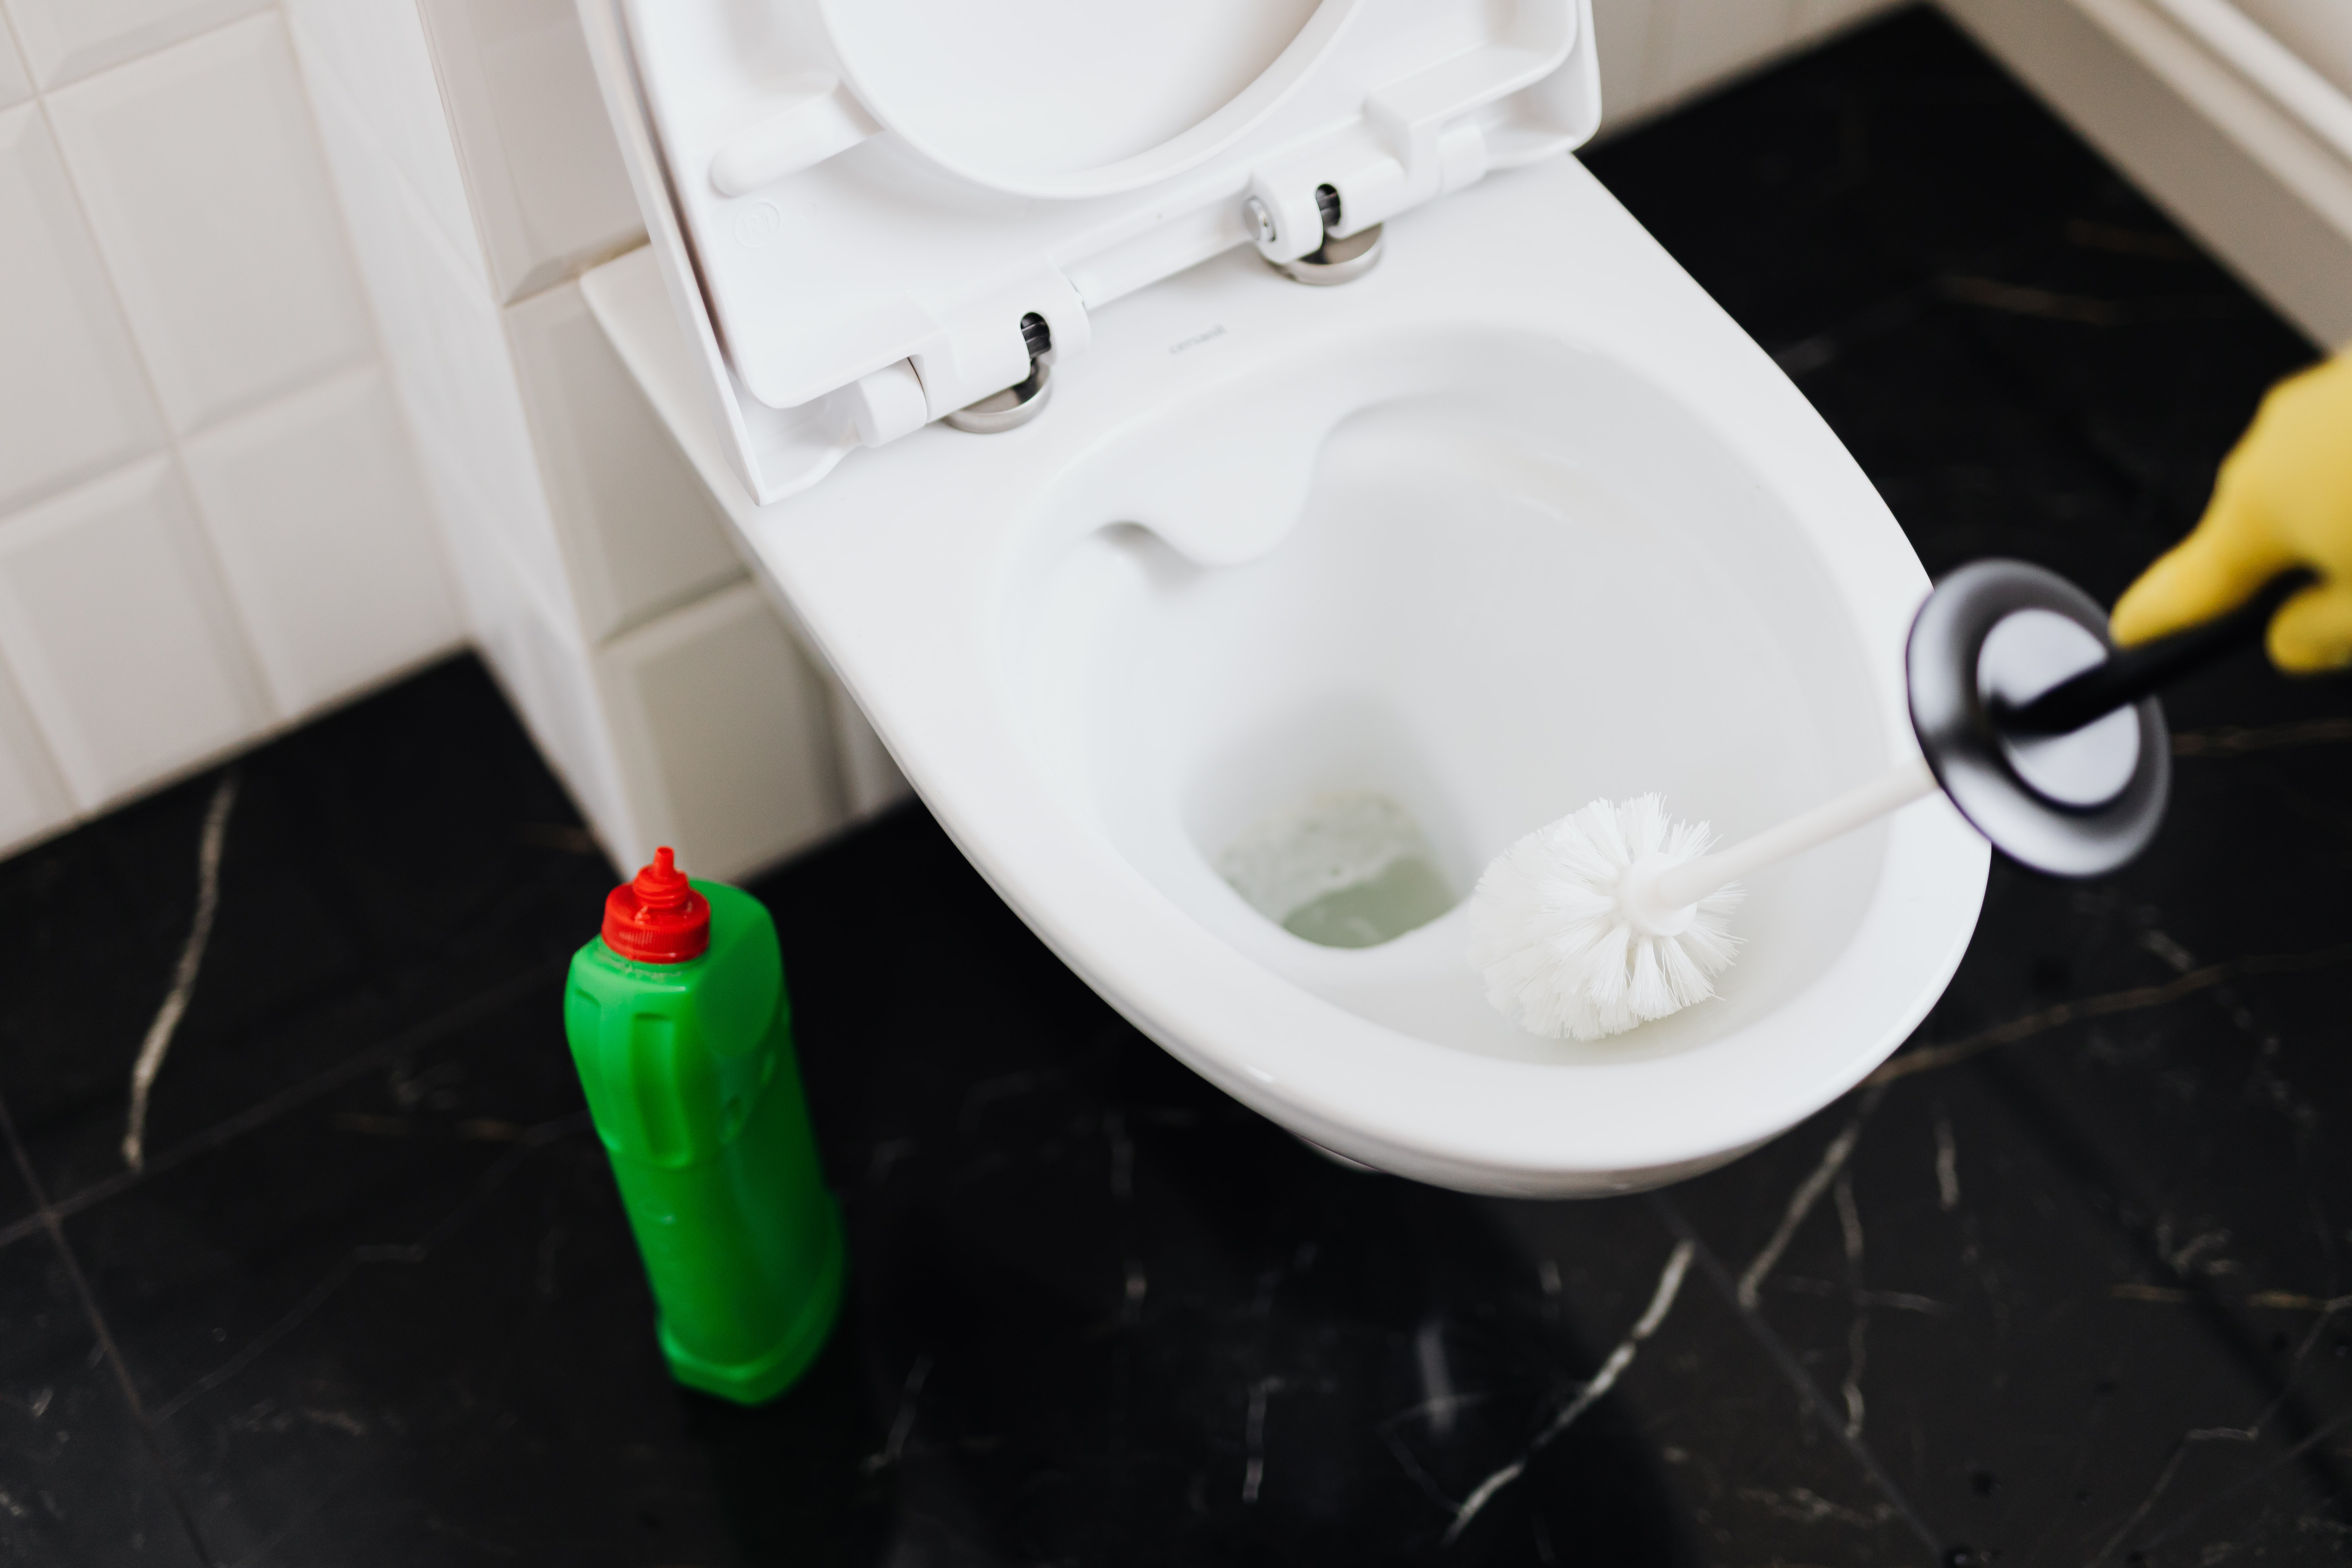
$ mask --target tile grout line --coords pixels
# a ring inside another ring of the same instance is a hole
[[[1666,1195],[1653,1193],[1648,1204],[1675,1237],[1694,1246],[1694,1262],[1739,1317],[1782,1373],[1850,1454],[1937,1563],[1946,1560],[1948,1548],[1880,1464],[1874,1453],[1856,1436],[1848,1436],[1844,1413],[1832,1405],[1827,1396],[1757,1310],[1745,1303],[1730,1273]]]
[[[517,1002],[551,976],[568,957],[534,965],[507,981],[205,1129],[152,1156],[140,1170],[121,1172],[52,1203],[36,1182],[28,1157],[19,1149],[19,1163],[39,1205],[36,1214],[0,1228],[0,1250],[44,1231],[52,1218],[61,1221],[268,1124],[282,1114],[335,1089],[394,1058],[433,1042]]]
[[[49,1203],[4,1100],[0,1098],[0,1127],[20,1174],[37,1206],[37,1218],[52,1241],[100,1350],[134,1418],[142,1442],[156,1468],[175,1518],[181,1525],[195,1560],[205,1568],[212,1568],[213,1555],[206,1549],[177,1474],[163,1453],[155,1428],[139,1395],[121,1351],[100,1309],[86,1275],[65,1236],[59,1214]]]

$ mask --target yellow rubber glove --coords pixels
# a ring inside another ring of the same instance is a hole
[[[2116,603],[2111,620],[2116,639],[2127,647],[2203,622],[2241,605],[2280,571],[2299,564],[2314,570],[2322,581],[2288,600],[2270,622],[2266,645],[2273,661],[2284,670],[2306,674],[2352,665],[2352,352],[2282,382],[2267,395],[2249,429],[2221,466],[2206,514],[2188,539],[2152,564]]]

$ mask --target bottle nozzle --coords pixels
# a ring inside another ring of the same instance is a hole
[[[698,956],[709,948],[710,910],[707,899],[692,889],[689,879],[676,868],[674,851],[667,846],[658,847],[654,861],[642,868],[632,881],[614,889],[607,899],[602,933],[605,944],[625,960],[650,963],[679,963]]]

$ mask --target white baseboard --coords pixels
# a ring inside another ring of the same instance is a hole
[[[2352,343],[2352,160],[2170,15],[2163,0],[1939,0],[1943,9],[2275,310],[2323,347]]]

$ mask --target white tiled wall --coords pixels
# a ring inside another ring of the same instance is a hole
[[[425,522],[431,510],[383,369],[369,363],[323,384],[308,396],[280,401],[188,440],[184,452],[195,494],[214,525],[212,536],[229,588],[275,702],[282,712],[306,712],[415,657],[420,628],[436,644],[453,640],[461,631],[444,590],[443,566]]]
[[[456,646],[463,633],[403,419],[386,392],[378,344],[281,13],[273,0],[0,0],[0,851],[65,825]]]
[[[47,105],[67,162],[173,426],[184,434],[349,367],[372,353],[371,332],[281,18],[268,12],[84,79],[50,95]]]
[[[41,109],[30,104],[0,113],[0,342],[7,351],[0,379],[0,511],[14,508],[158,448],[163,437],[147,382],[114,293],[80,216],[79,205]]]
[[[7,28],[0,26],[0,109],[9,108],[32,97],[33,90],[30,78]]]
[[[667,842],[698,874],[736,876],[775,859],[904,792],[861,718],[748,581],[719,514],[588,313],[574,279],[584,268],[644,242],[641,225],[569,0],[285,0],[364,280],[390,347],[391,382],[409,418],[475,639],[615,860],[634,865]]]
[[[1600,45],[1605,133],[1622,129],[1770,61],[1822,40],[1831,35],[1876,15],[1897,8],[1907,0],[1593,0],[1595,31]]]
[[[677,449],[591,314],[576,283],[569,280],[509,308],[506,325],[539,444],[583,630],[593,640],[605,639],[666,609],[686,603],[739,578],[743,571],[718,508]]]
[[[651,622],[612,642],[599,655],[599,677],[622,734],[621,755],[656,837],[693,836],[698,852],[721,863],[761,865],[827,831],[845,816],[824,690],[754,584],[743,581],[686,609]],[[713,667],[727,669],[744,689],[743,700],[772,721],[751,726],[739,721],[736,705],[708,702],[704,689]]]
[[[54,89],[166,47],[235,19],[268,9],[268,0],[9,0],[8,12],[35,75],[44,87]]]
[[[499,300],[510,303],[643,241],[641,222],[604,109],[572,0],[420,0],[459,155],[474,198],[474,218]]]
[[[16,515],[0,528],[0,646],[77,799],[88,805],[119,797],[149,780],[228,748],[264,727],[271,716],[176,462],[158,455]]]
[[[74,806],[50,756],[48,748],[10,678],[0,669],[0,843],[20,842],[33,837],[70,816]]]

